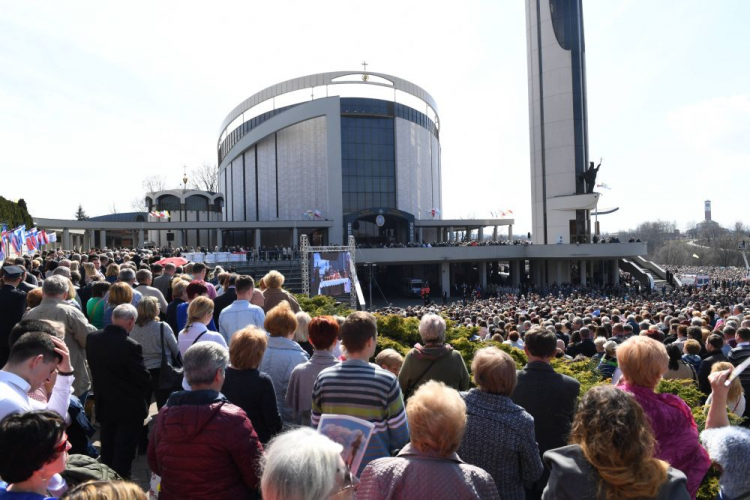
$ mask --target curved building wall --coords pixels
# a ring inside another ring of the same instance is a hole
[[[394,208],[411,214],[417,219],[432,219],[431,209],[441,209],[440,148],[437,125],[426,114],[400,103],[368,98],[342,98],[337,96],[288,106],[247,127],[222,157],[219,172],[220,189],[226,194],[225,221],[268,222],[272,221],[289,222],[307,220],[307,211],[320,211],[322,218],[335,221],[329,233],[329,243],[336,244],[345,242],[344,215],[362,210]],[[262,231],[262,245],[275,244],[266,240],[267,232]]]

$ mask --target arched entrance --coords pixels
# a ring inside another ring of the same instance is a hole
[[[397,209],[381,208],[370,208],[351,213],[344,216],[344,230],[347,235],[354,236],[358,244],[369,246],[376,246],[396,244],[405,244],[414,242],[414,215]]]

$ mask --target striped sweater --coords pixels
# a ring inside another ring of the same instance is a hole
[[[375,425],[374,431],[357,474],[359,476],[369,462],[378,458],[391,456],[391,452],[403,448],[409,441],[409,431],[401,392],[397,378],[389,372],[373,364],[358,360],[348,360],[340,364],[324,369],[318,376],[313,387],[311,424],[316,428],[322,414],[348,415],[366,420]]]

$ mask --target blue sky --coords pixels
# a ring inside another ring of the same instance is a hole
[[[186,2],[0,2],[0,169],[6,182],[0,183],[0,195],[10,199],[25,198],[33,216],[71,218],[80,202],[91,216],[107,213],[113,203],[119,211],[129,211],[145,176],[159,173],[176,188],[184,164],[191,168],[216,159],[215,148],[220,121],[243,99],[267,86],[297,76],[325,71],[355,69],[366,59],[370,70],[399,76],[428,89],[439,105],[443,164],[443,217],[488,217],[491,211],[513,209],[517,232],[530,230],[530,203],[527,70],[524,2],[520,0],[450,2],[446,1],[376,2]],[[620,207],[618,212],[601,218],[603,232],[624,229],[655,218],[675,221],[680,228],[703,218],[703,200],[712,199],[714,219],[727,226],[738,220],[750,223],[743,194],[750,180],[750,37],[745,35],[750,3],[740,0],[714,2],[682,0],[584,0],[588,76],[590,156],[605,159],[598,178],[612,188],[603,195],[601,208]]]

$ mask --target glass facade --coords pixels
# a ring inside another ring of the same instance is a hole
[[[396,199],[394,120],[390,117],[365,116],[359,117],[341,116],[342,153],[342,175],[343,209],[344,214],[374,207],[395,207]]]

